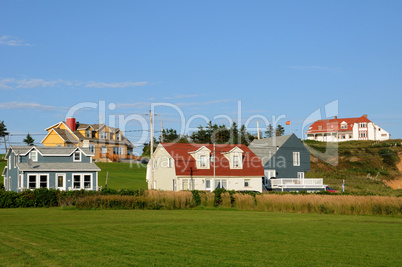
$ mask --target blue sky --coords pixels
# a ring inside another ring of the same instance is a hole
[[[402,82],[402,1],[14,1],[3,0],[0,5],[0,116],[11,133],[11,143],[18,144],[27,132],[33,133],[37,143],[42,139],[46,127],[65,119],[70,108],[76,105],[85,106],[87,102],[101,107],[103,100],[106,106],[103,120],[112,125],[117,115],[134,118],[124,126],[132,143],[141,143],[140,137],[144,126],[138,116],[147,113],[153,103],[169,103],[178,108],[156,106],[155,111],[158,115],[155,130],[159,130],[161,119],[165,127],[179,129],[181,125],[178,109],[185,117],[185,124],[192,128],[205,124],[205,118],[218,123],[227,123],[229,117],[255,128],[258,115],[261,128],[265,127],[262,116],[271,121],[273,116],[282,118],[277,123],[284,124],[289,119],[293,125],[285,127],[288,134],[293,131],[300,137],[304,131],[301,126],[311,113],[320,108],[322,118],[326,117],[325,106],[336,100],[338,117],[358,117],[365,114],[373,121],[391,133],[392,138],[402,138],[401,86]],[[74,114],[78,121],[85,123],[99,123],[99,111],[95,108],[86,108]]]

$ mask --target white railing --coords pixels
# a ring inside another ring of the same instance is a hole
[[[314,187],[319,186],[323,186],[323,179],[321,178],[304,179],[288,178],[283,178],[281,179],[270,179],[268,180],[268,184],[271,188],[290,187],[301,187],[312,186]]]

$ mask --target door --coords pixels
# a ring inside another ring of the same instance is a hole
[[[56,174],[56,182],[55,180],[56,189],[58,189],[64,191],[66,190],[66,174]]]

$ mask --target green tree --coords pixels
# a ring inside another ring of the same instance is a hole
[[[231,128],[229,130],[230,136],[229,143],[234,144],[238,144],[240,140],[239,139],[239,132],[238,127],[236,123],[237,122],[233,122]]]
[[[23,141],[25,143],[30,146],[33,146],[35,141],[31,136],[29,133],[28,133],[26,137]]]
[[[272,125],[270,123],[267,127],[267,130],[265,132],[267,138],[273,137],[275,132],[274,133],[274,129]]]
[[[163,129],[162,133],[163,135],[163,142],[166,143],[172,143],[177,142],[180,136],[177,133],[177,131],[171,128],[169,129]],[[160,140],[161,142],[161,137]]]
[[[3,137],[4,139],[5,150],[6,152],[4,153],[7,153],[6,138],[7,135],[8,137],[9,133],[8,131],[7,133],[7,129],[4,123],[4,121],[1,121],[0,124],[0,137]]]
[[[279,124],[276,129],[275,131],[275,135],[277,136],[281,136],[284,135],[285,131],[284,127]]]
[[[142,157],[150,157],[150,143],[152,142],[147,142],[149,143],[145,143],[144,146],[143,150]],[[159,142],[156,142],[156,140],[154,137],[154,152],[157,146],[158,146]]]

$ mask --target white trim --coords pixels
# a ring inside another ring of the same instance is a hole
[[[93,174],[91,173],[72,173],[72,179],[71,186],[72,190],[79,190],[83,189],[88,190],[93,190]],[[75,187],[74,184],[74,176],[79,176],[80,178],[80,185],[79,187]],[[85,176],[90,176],[90,186],[86,188],[85,187]]]
[[[73,162],[81,162],[82,160],[82,151],[75,150],[73,156]],[[76,159],[76,154],[79,153],[79,159]]]
[[[293,166],[300,166],[300,152],[293,152]]]
[[[203,149],[204,148],[208,150],[210,152],[212,151],[205,146],[203,146],[201,147],[195,151],[191,151],[187,153],[191,154],[196,153]]]
[[[66,189],[66,173],[56,173],[55,176],[55,188],[60,190],[65,191]],[[62,187],[58,187],[58,178],[59,176],[63,176],[63,185]]]
[[[45,188],[49,189],[49,174],[47,173],[28,173],[27,176],[27,189],[34,189],[41,188],[40,183],[41,185],[40,177],[42,176],[46,176],[46,186]],[[35,188],[30,188],[30,184],[29,177],[31,176],[35,176]]]
[[[32,159],[33,162],[38,162],[38,151],[36,150],[34,151],[30,151],[29,155],[29,159]],[[32,158],[33,153],[36,153],[36,159],[35,160],[33,159]]]

